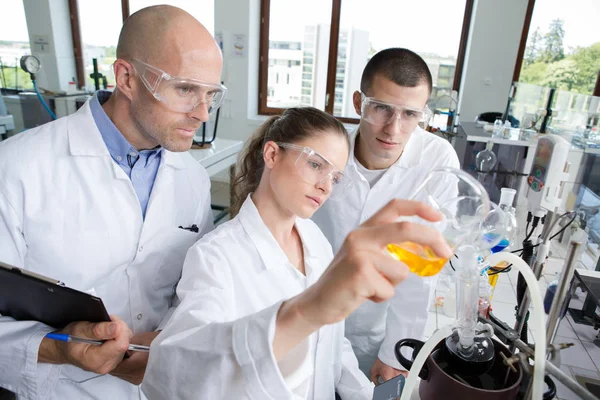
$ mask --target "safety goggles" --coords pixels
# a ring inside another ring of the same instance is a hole
[[[330,196],[333,200],[343,198],[348,191],[352,186],[352,181],[341,171],[335,168],[331,162],[311,148],[288,143],[276,142],[279,147],[289,150],[300,152],[295,164],[297,169],[304,181],[309,184],[314,185],[327,181],[331,183],[331,192]]]
[[[373,125],[387,125],[398,119],[403,126],[415,126],[420,122],[427,122],[431,116],[431,112],[427,106],[421,109],[408,107],[382,102],[373,98],[365,96],[365,94],[361,92],[361,118]]]
[[[220,107],[226,95],[227,91],[226,87],[220,84],[208,83],[193,79],[180,77],[174,77],[162,70],[137,59],[133,59],[131,63],[146,87],[156,99],[162,102],[170,109],[177,112],[186,113],[192,112],[201,104],[206,103],[209,115]]]

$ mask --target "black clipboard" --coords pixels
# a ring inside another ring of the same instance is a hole
[[[405,383],[405,377],[401,374],[396,377],[375,386],[374,391],[373,400],[399,400],[401,396]]]
[[[9,316],[17,320],[31,320],[38,321],[55,328],[60,329],[72,322],[80,321],[99,322],[111,321],[109,315],[101,299],[95,296],[64,286],[61,282],[0,262],[0,315]]]

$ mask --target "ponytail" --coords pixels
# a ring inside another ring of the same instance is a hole
[[[250,138],[238,158],[236,172],[231,185],[231,201],[230,214],[232,218],[238,214],[241,207],[249,194],[255,191],[258,187],[261,179],[265,164],[264,165],[263,151],[264,143],[270,129],[280,117],[275,115],[261,125],[261,126]]]

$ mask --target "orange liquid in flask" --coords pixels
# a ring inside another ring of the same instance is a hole
[[[396,259],[406,264],[411,272],[417,275],[425,277],[436,275],[443,267],[448,260],[448,259],[438,257],[430,247],[417,244],[410,242],[404,242],[399,245],[393,244],[389,244],[387,247],[388,252]]]

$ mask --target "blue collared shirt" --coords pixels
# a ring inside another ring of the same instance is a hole
[[[91,113],[111,156],[116,163],[120,166],[130,179],[137,196],[140,203],[143,218],[145,218],[148,203],[158,170],[163,149],[160,147],[154,149],[138,151],[129,143],[110,119],[101,106],[109,99],[111,92],[107,91],[98,91],[90,102]]]

